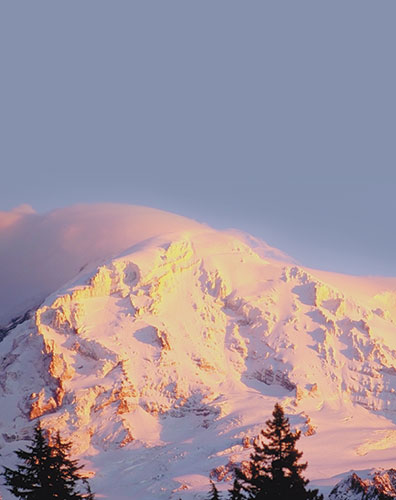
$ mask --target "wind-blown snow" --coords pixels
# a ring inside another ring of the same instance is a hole
[[[207,494],[209,474],[220,482],[220,489],[228,488],[233,465],[248,457],[245,435],[253,438],[265,424],[276,401],[281,401],[293,424],[304,432],[300,444],[309,463],[308,476],[329,488],[336,480],[331,477],[349,470],[393,466],[396,437],[396,319],[395,314],[396,280],[350,277],[301,268],[279,252],[246,235],[231,231],[221,232],[181,217],[137,207],[102,206],[67,209],[45,216],[15,215],[4,240],[8,242],[8,255],[22,238],[22,228],[39,228],[47,247],[34,253],[36,265],[42,271],[47,297],[30,319],[12,329],[0,344],[0,403],[4,411],[0,433],[0,451],[9,465],[13,462],[12,449],[19,446],[38,417],[46,428],[74,441],[74,452],[89,465],[95,490],[108,499],[175,499]],[[60,277],[45,269],[45,258],[51,255],[58,264]],[[34,279],[22,276],[15,291]],[[79,273],[78,265],[88,258],[89,266]]]
[[[160,234],[183,230],[191,230],[198,231],[206,227],[187,218],[146,207],[111,204],[99,205],[79,205],[54,211],[44,215],[35,214],[32,208],[24,205],[10,212],[0,212],[0,327],[5,325],[14,317],[39,304],[47,296],[76,276],[82,267],[96,265],[105,260],[146,239],[154,237]]]

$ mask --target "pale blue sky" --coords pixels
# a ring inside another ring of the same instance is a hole
[[[229,1],[82,1],[61,2],[1,2],[0,9],[1,98],[0,105],[0,162],[1,174],[0,209],[5,210],[26,202],[40,212],[79,202],[109,201],[148,205],[186,215],[219,227],[236,227],[250,232],[287,252],[306,265],[353,273],[396,275],[395,187],[396,75],[396,3],[392,1]]]

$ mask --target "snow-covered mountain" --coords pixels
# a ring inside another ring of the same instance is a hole
[[[301,429],[304,436],[298,443],[310,465],[307,472],[314,485],[329,493],[338,479],[336,475],[347,471],[395,466],[396,417],[396,279],[351,277],[303,268],[279,251],[254,238],[235,231],[217,231],[189,219],[151,209],[110,205],[64,209],[42,217],[24,210],[0,217],[1,311],[3,339],[0,343],[0,449],[2,465],[14,465],[12,450],[23,445],[38,417],[51,432],[57,431],[74,442],[74,452],[91,472],[93,489],[105,499],[180,499],[202,498],[207,494],[209,475],[219,481],[219,489],[227,489],[233,466],[249,456],[249,440],[263,428],[276,401],[281,401],[293,425]]]

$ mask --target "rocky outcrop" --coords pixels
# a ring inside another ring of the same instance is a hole
[[[362,480],[356,473],[353,473],[334,487],[329,496],[329,500],[388,500],[396,498],[396,470],[394,469],[376,471],[367,478]]]

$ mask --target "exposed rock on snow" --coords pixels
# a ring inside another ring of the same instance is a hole
[[[356,473],[353,473],[344,480],[337,484],[331,492],[329,496],[329,500],[384,500],[396,498],[396,469],[388,469],[390,470],[376,471],[365,479],[361,479]]]

